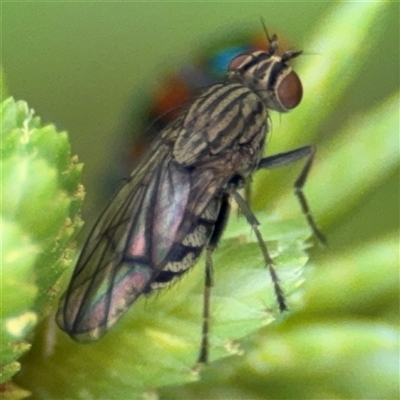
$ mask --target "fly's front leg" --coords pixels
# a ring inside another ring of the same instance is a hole
[[[279,279],[274,267],[274,264],[268,252],[266,245],[258,228],[260,224],[255,216],[241,195],[237,192],[235,188],[229,188],[228,192],[235,200],[249,223],[252,227],[255,233],[264,258],[265,264],[268,269],[273,283],[278,305],[281,312],[288,310],[286,303],[285,297],[282,289],[279,283]]]
[[[303,214],[306,216],[307,221],[315,236],[321,244],[326,245],[327,243],[325,237],[316,224],[303,191],[303,188],[312,165],[316,150],[314,146],[306,146],[291,151],[263,158],[258,165],[258,169],[272,169],[281,167],[298,161],[307,157],[307,161],[300,173],[294,184],[295,193],[300,203]]]
[[[208,243],[206,250],[205,277],[205,281],[203,301],[203,311],[202,332],[200,352],[197,363],[208,363],[209,345],[209,336],[210,314],[210,305],[211,289],[213,285],[213,269],[212,254],[218,244],[226,225],[228,219],[230,207],[229,202],[229,196],[224,193],[222,200],[219,214],[214,226],[213,232]]]

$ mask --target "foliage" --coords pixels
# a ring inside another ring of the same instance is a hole
[[[58,133],[52,125],[42,126],[39,118],[34,116],[34,112],[22,101],[16,102],[10,97],[2,103],[2,144],[1,151],[2,197],[1,223],[2,239],[2,273],[1,366],[1,382],[7,382],[20,368],[18,358],[30,348],[29,339],[30,335],[39,322],[49,313],[49,306],[58,293],[56,282],[64,270],[72,265],[75,252],[71,240],[82,225],[78,212],[83,199],[83,190],[79,183],[82,165],[78,163],[76,157],[71,157],[67,133]]]
[[[289,299],[291,311],[283,316],[274,312],[274,299],[255,239],[243,218],[232,217],[223,240],[215,256],[215,286],[212,298],[211,364],[202,368],[194,368],[200,337],[203,270],[200,264],[176,285],[158,295],[140,300],[115,328],[98,343],[84,346],[74,343],[62,333],[55,330],[53,318],[36,330],[35,344],[23,361],[25,366],[17,378],[18,384],[31,390],[38,398],[203,398],[218,399],[277,398],[288,399],[399,398],[398,367],[399,363],[398,328],[398,232],[390,228],[378,237],[373,231],[368,240],[314,252],[313,264],[308,263],[309,231],[302,218],[291,188],[293,170],[277,173],[256,176],[254,202],[258,210],[257,217]],[[311,143],[319,141],[319,153],[306,190],[313,212],[329,239],[338,225],[355,209],[365,203],[376,189],[394,176],[398,167],[398,92],[357,115],[343,114],[334,135],[328,138],[322,136],[326,122],[336,113],[361,69],[368,61],[373,49],[388,16],[388,7],[382,2],[353,2],[335,5],[313,34],[307,46],[321,54],[312,59],[304,57],[299,72],[305,87],[305,99],[300,108],[281,120],[273,119],[273,137],[268,147],[268,154],[293,148],[299,136]],[[48,232],[58,232],[50,217],[43,226],[29,219],[32,213],[25,212],[20,219],[13,209],[27,188],[21,183],[10,188],[9,222],[17,221],[12,242],[27,261],[15,270],[23,279],[24,294],[8,301],[20,315],[33,312],[36,321],[41,318],[45,304],[50,305],[48,294],[55,282],[44,282],[44,276],[58,277],[60,270],[48,264],[39,270],[34,266],[39,259],[45,265],[47,254],[41,244]],[[30,126],[27,132],[36,132],[26,110],[19,126],[20,138],[26,137],[26,123]],[[47,196],[35,196],[29,206],[39,213]],[[75,199],[77,186],[71,183],[68,193]],[[57,206],[71,211],[65,204],[60,196]],[[46,179],[39,177],[31,182],[45,185]],[[24,162],[12,163],[18,172]],[[50,154],[35,147],[36,154]],[[14,351],[10,364],[21,351]],[[21,171],[12,182],[20,182]],[[32,166],[30,170],[41,172],[40,167]]]

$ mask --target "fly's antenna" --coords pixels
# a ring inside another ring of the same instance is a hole
[[[268,30],[265,23],[264,19],[261,17],[260,16],[261,23],[266,36],[267,40],[269,44],[269,49],[268,51],[270,55],[274,55],[277,51],[278,47],[277,41],[278,39],[276,34],[274,34],[271,36],[269,35]]]

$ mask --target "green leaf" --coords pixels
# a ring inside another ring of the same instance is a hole
[[[187,399],[191,398],[218,399],[264,399],[268,398],[279,399],[379,399],[398,398],[398,334],[394,328],[380,323],[355,322],[343,320],[330,323],[320,323],[316,322],[298,326],[286,331],[277,327],[273,329],[265,328],[243,345],[243,355],[226,358],[207,367],[201,375],[201,381],[173,388],[164,388],[157,391],[160,399]]]
[[[176,285],[152,297],[140,299],[121,321],[100,342],[89,345],[78,345],[57,329],[52,315],[37,333],[35,345],[24,360],[24,367],[18,377],[18,382],[32,391],[36,397],[57,398],[244,398],[331,398],[398,398],[398,286],[396,239],[390,233],[382,239],[345,248],[341,254],[334,248],[326,251],[314,268],[304,266],[308,259],[306,241],[310,232],[291,193],[291,179],[284,173],[267,180],[260,172],[256,178],[255,203],[260,208],[268,204],[268,212],[256,213],[289,301],[291,312],[284,315],[276,315],[274,294],[254,236],[243,219],[233,216],[215,257],[215,284],[212,297],[211,337],[211,363],[200,372],[193,368],[198,355],[200,338],[203,277],[202,261]],[[312,34],[304,49],[318,55],[304,56],[299,74],[304,82],[305,96],[301,106],[280,120],[274,119],[274,134],[267,153],[293,149],[302,139],[314,142],[339,109],[338,133],[326,140],[326,149],[319,153],[306,190],[316,218],[330,229],[346,211],[363,206],[369,199],[369,195],[397,166],[395,155],[398,140],[393,135],[398,132],[396,98],[380,99],[377,105],[357,116],[341,107],[365,63],[377,58],[386,64],[388,58],[374,50],[383,38],[391,12],[387,2],[344,2],[336,5]],[[66,180],[65,186],[77,187]]]
[[[350,255],[346,252],[332,257],[320,268],[309,271],[307,282],[304,288],[304,305],[279,322],[260,329],[256,334],[248,336],[238,344],[238,354],[213,363],[202,371],[199,382],[172,388],[162,388],[157,392],[161,399],[189,398],[280,399],[322,399],[398,398],[398,364],[399,358],[398,325],[399,314],[398,305],[398,237],[393,235],[356,250]]]
[[[1,346],[2,373],[0,382],[5,382],[20,368],[17,360],[30,346],[25,340],[42,318],[48,314],[48,309],[56,293],[53,288],[62,271],[72,262],[74,256],[72,240],[82,224],[78,212],[83,198],[78,173],[82,169],[71,156],[67,133],[58,133],[53,126],[41,126],[40,119],[30,110],[25,102],[16,102],[11,98],[2,102],[2,133],[1,148],[2,198],[1,223],[2,239],[2,293]]]
[[[304,299],[306,304],[303,310],[299,313],[299,317],[309,318],[315,316],[322,318],[344,317],[348,314],[359,317],[382,318],[397,323],[399,311],[397,299],[399,294],[398,267],[399,260],[398,247],[398,235],[391,234],[383,238],[347,251],[341,254],[327,254],[323,264],[323,270],[311,277],[307,286],[307,291]]]
[[[56,353],[46,338],[54,336],[54,319],[43,330],[44,342],[33,349],[25,360],[24,369],[20,375],[20,380],[29,375],[29,380],[40,386],[44,397],[54,398],[60,392],[72,398],[87,397],[124,398],[137,396],[150,387],[177,384],[197,379],[193,369],[199,351],[204,276],[204,259],[178,283],[148,298],[140,298],[127,314],[101,341],[87,346],[77,344],[57,329]],[[263,259],[255,237],[244,217],[233,217],[228,226],[225,239],[215,253],[214,261],[215,271],[215,285],[212,296],[212,329],[210,337],[210,360],[216,360],[235,353],[235,344],[237,340],[269,323],[276,317],[276,301],[268,271],[264,268]],[[258,217],[262,223],[261,230],[267,240],[267,244],[291,306],[295,307],[300,301],[296,290],[303,282],[303,268],[308,259],[305,250],[310,231],[304,221],[283,221],[269,218],[266,213],[260,213]],[[118,374],[118,386],[111,385],[106,381],[99,382],[97,378],[99,373]],[[49,382],[47,371],[50,367],[53,372]],[[72,378],[70,371],[80,371]],[[150,362],[156,354],[157,362]],[[90,359],[90,368],[84,367]]]

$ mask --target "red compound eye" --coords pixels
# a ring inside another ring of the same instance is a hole
[[[303,91],[301,82],[297,74],[292,70],[280,83],[277,92],[277,97],[283,106],[288,110],[289,110],[297,106],[300,102],[302,98]]]

